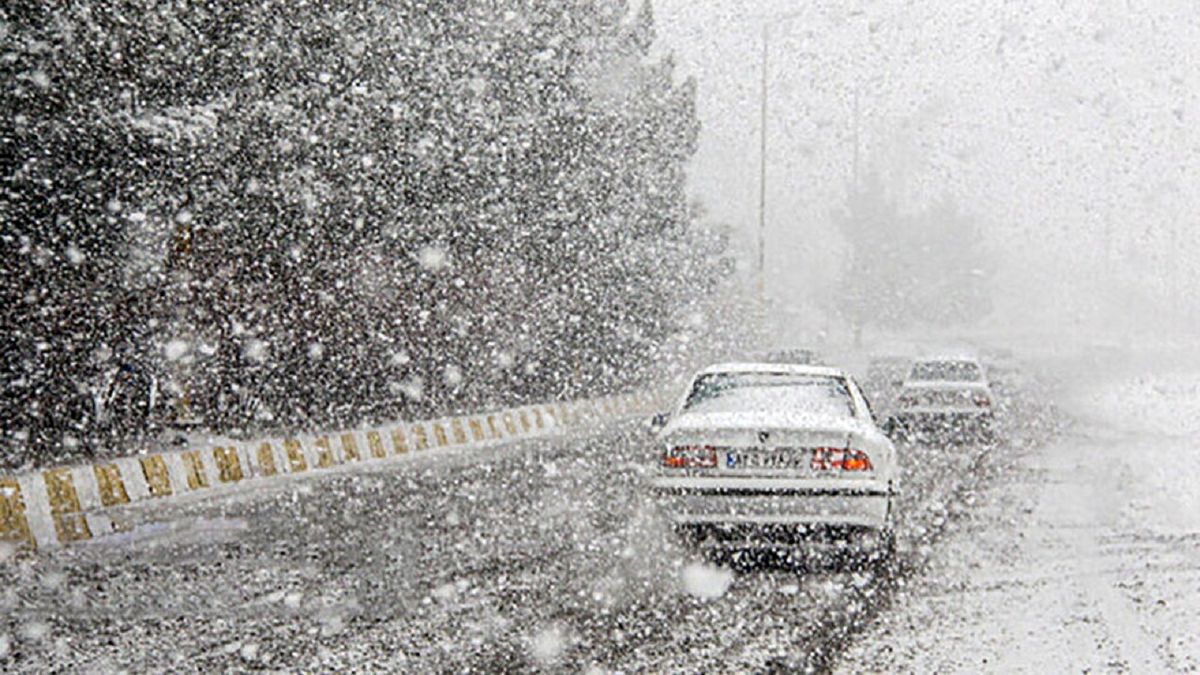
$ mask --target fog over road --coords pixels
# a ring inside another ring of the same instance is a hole
[[[1044,401],[1022,395],[1010,400],[1013,439],[992,449],[907,447],[907,471],[902,500],[902,559],[896,575],[884,578],[815,564],[786,564],[777,560],[735,572],[709,565],[675,546],[641,488],[642,474],[654,457],[639,421],[613,424],[590,435],[532,441],[485,450],[413,457],[411,462],[287,481],[165,508],[130,512],[131,532],[2,567],[10,665],[20,671],[52,669],[65,658],[83,670],[205,670],[246,668],[491,671],[536,668],[689,671],[833,666],[849,637],[886,618],[905,588],[924,577],[923,566],[939,549],[942,532],[986,503],[990,481],[1007,476],[1013,461],[1053,432],[1055,419]]]

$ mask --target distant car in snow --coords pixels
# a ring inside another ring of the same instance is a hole
[[[763,361],[770,363],[781,364],[812,365],[823,365],[822,360],[816,350],[805,348],[786,348],[771,351],[764,355]]]
[[[715,365],[697,374],[674,412],[660,420],[661,455],[651,485],[660,506],[689,542],[709,550],[771,549],[812,547],[865,552],[872,560],[886,560],[894,553],[893,501],[899,478],[896,453],[891,441],[882,433],[855,381],[841,370],[825,367],[788,364],[753,363]]]
[[[993,440],[995,433],[995,398],[987,380],[982,364],[973,356],[955,356],[922,357],[915,360],[897,398],[895,410],[888,421],[889,431],[906,437],[929,438],[940,440]]]

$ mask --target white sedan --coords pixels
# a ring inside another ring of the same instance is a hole
[[[727,364],[710,367],[697,374],[673,414],[656,417],[662,453],[651,485],[663,509],[688,539],[706,549],[772,548],[813,545],[865,551],[878,561],[890,557],[894,550],[893,503],[899,477],[895,447],[876,425],[872,412],[853,379],[835,368],[781,364]]]
[[[991,441],[995,436],[994,396],[986,380],[984,368],[977,359],[969,356],[938,356],[919,359],[914,362],[899,395],[895,412],[889,422],[894,431],[905,436],[946,440],[961,439]]]

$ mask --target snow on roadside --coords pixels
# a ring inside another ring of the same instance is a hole
[[[729,570],[699,563],[694,563],[684,567],[681,573],[682,582],[686,592],[696,597],[706,600],[710,600],[718,598],[725,594],[732,582],[733,576]]]
[[[1065,402],[1068,412],[1090,424],[1101,424],[1128,432],[1139,431],[1170,437],[1200,435],[1200,373],[1178,373],[1160,374],[1144,373],[1128,379],[1117,380],[1100,387],[1078,391]]]
[[[1085,434],[1114,434],[1129,445],[1130,451],[1120,456],[1118,465],[1111,470],[1136,478],[1128,483],[1151,486],[1131,498],[1124,514],[1131,528],[1148,530],[1162,534],[1181,534],[1200,532],[1200,432],[1200,374],[1184,372],[1160,373],[1145,372],[1133,376],[1075,390],[1064,402],[1064,409],[1081,422]]]
[[[1018,466],[970,510],[964,529],[937,547],[925,572],[859,644],[848,651],[839,667],[844,671],[881,670],[912,672],[1039,672],[1100,671],[1137,672],[1194,671],[1200,666],[1200,570],[1194,563],[1200,553],[1200,446],[1200,425],[1194,415],[1200,408],[1200,377],[1178,372],[1130,369],[1119,375],[1098,373],[1076,378],[1057,403],[1076,421],[1071,433],[1051,445],[1020,454]]]
[[[189,517],[176,520],[146,522],[132,527],[127,531],[118,531],[78,543],[81,548],[103,548],[166,547],[202,543],[206,545],[232,541],[244,536],[250,529],[248,522],[240,518],[210,517]]]

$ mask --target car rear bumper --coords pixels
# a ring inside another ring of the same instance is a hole
[[[673,525],[676,532],[688,545],[711,551],[737,551],[751,549],[798,549],[824,551],[866,552],[888,547],[889,533],[883,528],[846,525],[791,523],[732,523],[678,522]]]
[[[855,529],[882,529],[888,525],[892,489],[886,481],[868,480],[824,480],[816,481],[734,478],[679,478],[661,477],[651,482],[659,506],[668,518],[680,525],[760,526],[783,526],[792,531],[818,531],[828,527]]]
[[[995,417],[991,411],[958,410],[920,410],[899,412],[892,416],[899,423],[911,430],[936,432],[940,431],[971,430],[987,430],[991,428]]]

